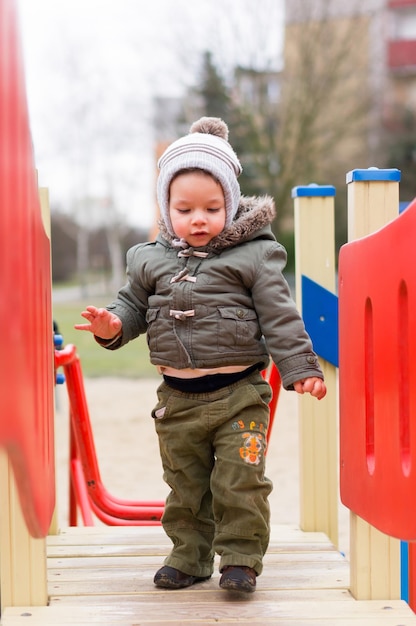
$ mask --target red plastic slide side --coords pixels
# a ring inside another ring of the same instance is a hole
[[[416,539],[416,508],[414,504],[416,495],[416,200],[398,218],[372,235],[345,245],[341,250],[339,269],[340,381],[340,482],[342,502],[363,519],[386,534],[405,540]]]
[[[0,280],[1,364],[0,387],[0,444],[8,453],[15,476],[24,516],[30,532],[35,537],[46,536],[54,509],[55,495],[53,412],[53,332],[51,314],[51,286],[50,241],[43,222],[39,199],[27,107],[22,57],[18,31],[16,3],[12,0],[0,0],[0,261],[1,265]]]

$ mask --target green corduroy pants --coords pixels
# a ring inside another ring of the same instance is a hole
[[[212,574],[215,554],[220,555],[220,572],[227,564],[252,567],[258,575],[262,573],[262,560],[268,545],[270,530],[270,512],[268,497],[272,489],[272,483],[265,475],[266,438],[269,418],[270,387],[258,371],[235,383],[215,391],[191,394],[175,390],[163,382],[158,389],[158,402],[152,413],[158,437],[165,480],[171,490],[167,498],[162,522],[165,531],[174,544],[172,550],[164,563],[192,576],[204,577]]]

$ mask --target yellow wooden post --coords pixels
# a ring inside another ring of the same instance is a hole
[[[41,211],[43,225],[46,233],[49,238],[51,238],[51,224],[50,213],[49,192],[48,188],[40,187],[39,190],[39,195]],[[49,534],[57,534],[59,530],[58,525],[58,512],[57,508],[59,504],[58,499],[58,494],[56,494],[56,503],[57,503],[50,527]]]
[[[325,532],[334,544],[338,546],[338,420],[337,397],[337,368],[324,359],[320,359],[328,390],[325,400],[319,401],[307,395],[299,397],[300,443],[300,525],[303,530]],[[297,187],[293,189],[295,220],[296,292],[297,307],[302,311],[301,277],[304,275],[334,294],[336,284],[335,269],[334,204],[335,188],[331,186],[310,185],[305,187]]]
[[[350,532],[351,592],[356,599],[400,599],[400,541],[385,535],[351,512],[350,517]],[[380,170],[375,167],[367,170],[353,170],[347,174],[348,194],[348,241],[363,237],[379,229],[397,217],[399,210],[399,188],[400,172],[396,170]]]
[[[0,456],[0,584],[2,613],[5,606],[43,606],[47,604],[46,550],[46,539],[35,539],[30,536],[22,514],[16,486],[8,458],[3,451]]]

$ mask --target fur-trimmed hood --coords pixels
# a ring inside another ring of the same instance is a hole
[[[269,196],[241,196],[238,210],[234,219],[230,226],[222,231],[219,235],[212,239],[206,248],[208,250],[218,250],[230,247],[251,239],[258,235],[260,231],[271,224],[276,214],[274,200]],[[159,220],[160,235],[172,245],[175,240],[169,232],[163,220]]]

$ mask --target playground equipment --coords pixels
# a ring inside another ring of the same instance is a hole
[[[107,525],[146,526],[159,525],[164,507],[164,501],[144,501],[122,500],[109,493],[102,482],[97,457],[85,390],[80,360],[74,345],[69,345],[61,349],[55,349],[55,371],[62,367],[69,397],[70,435],[70,453],[69,457],[70,475],[69,526],[78,525],[78,508],[85,526],[94,526],[94,515]],[[280,390],[280,376],[276,367],[272,365],[262,373],[273,389],[273,394],[270,404],[270,424],[267,435],[267,442],[269,441]]]
[[[349,199],[349,244],[341,250],[339,277],[340,315],[340,394],[341,498],[351,511],[351,590],[357,598],[391,596],[400,597],[400,542],[388,535],[401,539],[416,539],[416,524],[413,512],[415,447],[412,417],[416,416],[416,397],[415,376],[416,320],[415,313],[416,259],[414,246],[416,233],[416,200],[398,217],[400,171],[371,169],[352,171],[347,178]],[[414,549],[412,543],[409,552],[409,604],[416,610]],[[402,566],[402,580],[408,577]]]
[[[341,490],[343,501],[347,506],[386,534],[404,539],[412,539],[414,534],[414,522],[403,502],[410,502],[416,493],[416,474],[412,465],[412,452],[416,444],[416,433],[412,425],[411,415],[416,415],[416,361],[412,357],[416,342],[416,268],[415,241],[407,235],[416,227],[416,203],[387,227],[342,249],[340,257],[340,356],[342,367],[340,375],[342,417],[341,422]],[[396,422],[391,419],[397,412],[400,416]],[[355,486],[358,480],[360,489]]]
[[[357,599],[404,597],[416,609],[414,543],[408,545],[408,565],[406,550],[395,537],[404,538],[416,535],[416,528],[407,504],[411,502],[413,454],[411,418],[415,413],[414,378],[415,366],[410,355],[414,355],[416,324],[414,313],[415,257],[414,251],[416,206],[414,201],[396,223],[399,208],[398,187],[400,171],[372,168],[348,173],[349,240],[360,238],[384,227],[382,233],[342,247],[340,258],[340,355],[340,390],[341,500],[351,509],[350,526],[351,591]],[[323,263],[322,278],[315,283],[302,273],[305,267],[310,277],[310,265],[303,260],[308,256],[313,272],[318,276],[311,248],[316,237],[322,243],[317,253],[331,254],[327,233],[332,222],[327,208],[330,188],[313,185],[303,188],[295,188],[296,244],[303,253],[297,255],[297,284],[302,286],[300,293],[305,321],[318,351],[335,364],[339,356],[325,345],[325,340],[338,342],[337,310],[329,293],[322,289],[330,262]],[[310,503],[301,484],[301,502],[308,517],[302,516],[301,527],[305,530],[325,528],[325,517],[317,525],[315,511],[319,510],[319,476],[325,480],[325,473],[319,470],[321,466],[328,469],[326,476],[335,477],[338,469],[336,458],[337,435],[328,448],[328,430],[336,428],[336,414],[325,417],[322,405],[304,410],[300,406],[300,418],[307,426],[301,430],[301,463],[309,463],[312,498]],[[329,517],[335,517],[333,491],[323,482],[324,501]],[[335,394],[337,381],[325,370],[328,386]],[[377,473],[374,465],[377,450]],[[325,418],[325,429],[319,426]],[[389,367],[382,368],[387,358]]]
[[[321,186],[313,184],[293,188],[295,227],[296,283],[296,299],[314,343],[321,348],[318,352],[328,391],[324,401],[318,402],[307,394],[298,398],[300,438],[300,526],[304,531],[322,531],[338,546],[338,412],[337,387],[337,363],[331,362],[333,344],[338,342],[333,330],[337,328],[337,321],[328,309],[328,299],[335,298],[336,285],[335,264],[334,187],[329,185]],[[304,291],[305,282],[309,287],[308,292]]]
[[[51,314],[50,231],[46,206],[40,203],[33,158],[32,146],[26,106],[24,78],[17,53],[13,62],[2,64],[0,109],[1,165],[2,175],[0,189],[0,230],[8,236],[3,238],[1,249],[1,316],[8,329],[3,326],[2,354],[7,356],[7,365],[2,367],[0,403],[1,415],[10,417],[0,421],[1,439],[7,451],[21,490],[21,503],[26,522],[35,538],[43,536],[48,530],[54,507],[54,482],[53,397],[53,368],[50,348],[52,323]],[[16,21],[12,19],[14,10],[7,2],[0,15],[2,30],[0,45],[13,44],[17,46]],[[6,50],[0,50],[0,56],[6,60],[10,57]],[[22,391],[19,382],[23,376],[26,381]]]
[[[2,324],[2,363],[0,383],[0,443],[6,454],[0,458],[1,560],[1,606],[24,603],[43,604],[47,603],[45,544],[44,538],[51,524],[55,503],[53,367],[51,301],[50,242],[47,192],[43,190],[39,196],[28,117],[21,50],[19,44],[15,1],[1,0],[0,5],[0,217],[1,300],[0,317]]]
[[[387,599],[400,597],[400,539],[416,540],[416,524],[413,507],[415,450],[412,418],[416,413],[415,400],[415,270],[416,203],[412,204],[398,220],[398,179],[382,170],[355,171],[348,178],[349,214],[349,239],[358,241],[343,247],[340,259],[340,336],[341,498],[351,509],[351,592],[356,598]],[[0,458],[1,527],[0,531],[2,623],[7,624],[6,607],[32,607],[49,603],[46,581],[46,535],[51,524],[55,499],[53,413],[53,360],[50,285],[50,249],[46,190],[42,190],[39,198],[28,121],[20,48],[18,42],[14,0],[0,0],[0,207],[2,309],[0,315],[3,324],[2,351],[4,358],[1,381],[0,446],[8,453]],[[334,538],[337,491],[337,425],[336,368],[328,359],[323,365],[330,393],[323,403],[309,402],[309,398],[300,398],[301,444],[301,527],[324,531]],[[298,303],[302,310],[310,309],[301,288],[304,276],[330,293],[335,290],[333,259],[333,196],[315,186],[295,193]],[[410,605],[416,610],[416,558],[413,543],[409,544]],[[316,325],[327,329],[332,313],[321,307],[324,298],[313,314]],[[25,612],[11,623],[27,622],[29,615]],[[75,463],[74,474],[80,475],[81,463]],[[119,502],[103,492],[110,504]],[[383,624],[391,623],[386,612]],[[387,346],[390,359],[383,357]],[[415,623],[412,615],[405,622]]]

